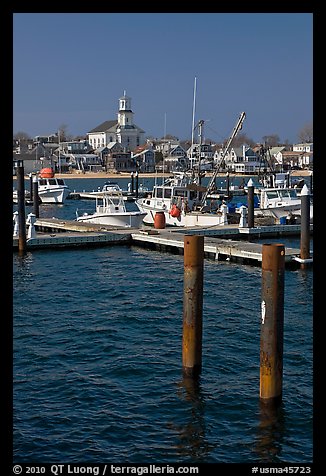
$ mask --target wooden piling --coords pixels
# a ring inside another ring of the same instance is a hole
[[[135,177],[136,177],[135,182],[135,195],[136,199],[138,198],[139,184],[138,170],[137,172],[136,170]]]
[[[262,247],[262,290],[261,313],[260,361],[260,398],[263,403],[270,403],[277,404],[281,401],[282,397],[283,359],[283,338],[284,316],[284,279],[285,257],[285,247],[281,244],[264,244]]]
[[[248,200],[248,226],[249,228],[253,228],[254,226],[254,184],[251,178],[248,182],[248,196],[247,194]]]
[[[310,196],[308,188],[306,185],[304,185],[301,192],[301,222],[300,245],[300,257],[303,261],[310,258]]]
[[[31,172],[29,175],[29,180],[30,196],[30,200],[32,203],[33,199],[33,175]]]
[[[184,235],[184,285],[183,308],[183,327],[182,350],[182,362],[184,375],[190,377],[196,377],[200,374],[202,362],[202,321],[203,299],[203,274],[204,252],[204,235]]]
[[[39,203],[40,201],[38,193],[38,181],[36,176],[34,176],[33,181],[33,212],[38,219],[39,217]]]
[[[19,226],[18,235],[18,248],[19,252],[24,253],[26,250],[26,225],[25,220],[26,222],[25,213],[25,195],[24,172],[24,166],[18,166],[16,170],[17,178],[17,191],[18,213],[18,222]]]
[[[227,172],[226,177],[226,194],[229,199],[230,196],[230,183],[229,172]]]

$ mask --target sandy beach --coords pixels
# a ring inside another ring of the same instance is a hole
[[[64,178],[65,180],[74,179],[101,179],[105,180],[110,179],[116,179],[131,178],[131,174],[129,172],[123,173],[117,173],[95,172],[86,172],[84,173],[61,173],[63,174],[55,173],[56,177],[60,178]],[[139,180],[147,178],[164,177],[168,177],[172,175],[172,173],[163,173],[139,173]],[[291,176],[309,176],[313,173],[308,170],[291,170]],[[236,174],[230,173],[230,176],[249,177],[249,176],[241,174]],[[225,176],[225,172],[221,172],[216,176]],[[211,177],[213,173],[206,173],[206,177]],[[26,174],[25,177],[27,179],[30,177]],[[13,176],[13,179],[16,179],[16,176]]]
[[[129,172],[123,173],[117,173],[95,172],[87,172],[83,174],[81,173],[74,173],[56,174],[56,177],[61,178],[68,179],[91,178],[98,179],[96,178],[108,179],[131,178],[131,174]],[[172,175],[172,173],[139,173],[139,179],[161,177],[168,177]],[[308,170],[291,170],[291,176],[310,176],[312,172]],[[235,174],[231,173],[232,176],[246,177],[246,175],[240,174]],[[211,177],[213,173],[206,173],[206,177]],[[225,176],[225,172],[222,172],[217,175],[220,176]]]

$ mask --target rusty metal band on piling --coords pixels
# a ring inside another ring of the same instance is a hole
[[[260,354],[260,397],[262,402],[267,403],[277,403],[281,401],[282,397],[283,363],[283,338],[284,316],[284,280],[285,258],[285,247],[281,244],[264,244],[262,247],[262,286],[261,319]]]
[[[182,362],[184,375],[194,377],[198,376],[201,370],[202,360],[202,322],[203,300],[203,274],[204,252],[204,235],[185,235],[184,240],[184,285],[183,308],[183,326],[182,349]]]

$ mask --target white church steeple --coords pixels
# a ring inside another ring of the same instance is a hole
[[[133,113],[131,109],[131,98],[126,95],[126,91],[124,91],[123,95],[119,100],[119,102],[118,123],[120,127],[133,126]]]

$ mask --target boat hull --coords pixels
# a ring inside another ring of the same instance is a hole
[[[290,214],[301,217],[301,204],[300,206],[294,205],[284,205],[286,206],[274,207],[270,207],[263,209],[259,209],[255,211],[256,214],[260,214],[268,216],[272,215],[276,217],[278,219],[283,217],[287,217]],[[313,205],[310,205],[310,221],[313,221]]]
[[[122,227],[136,228],[140,228],[143,223],[143,219],[146,214],[139,212],[132,212],[122,213],[116,212],[111,214],[103,214],[97,213],[90,215],[83,215],[78,217],[76,221],[87,223],[92,223],[102,225]]]
[[[44,190],[39,189],[38,192],[39,197],[42,203],[49,204],[57,203],[59,204],[63,204],[69,194],[69,190],[70,189],[61,187],[61,188],[46,189]]]
[[[147,207],[143,206],[142,211],[146,213],[143,222],[148,225],[154,225],[155,214],[158,212],[163,212],[165,217],[165,222],[166,226],[171,227],[199,227],[216,226],[223,225],[227,224],[227,220],[226,216],[223,216],[221,212],[213,213],[204,213],[192,211],[187,213],[181,212],[178,217],[174,217],[165,209],[154,209]]]

